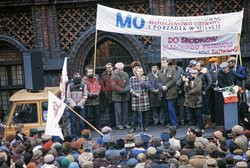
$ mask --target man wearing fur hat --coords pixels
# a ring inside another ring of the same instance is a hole
[[[202,61],[198,61],[195,67],[198,71],[198,77],[201,78],[202,82],[202,114],[204,115],[205,123],[205,129],[210,128],[211,124],[210,112],[209,107],[209,101],[210,91],[212,84],[212,79],[207,69],[204,65],[204,62]]]
[[[176,113],[174,101],[177,97],[177,91],[176,80],[177,82],[176,76],[177,72],[175,68],[170,66],[169,65],[169,61],[167,57],[162,57],[161,60],[161,69],[158,73],[159,79],[160,80],[159,84],[159,88],[161,92],[161,97],[163,101],[163,104],[166,116],[166,119],[169,120],[170,124],[173,125],[178,126],[178,119],[176,115]]]
[[[129,77],[127,73],[123,71],[124,67],[124,64],[121,62],[119,62],[115,64],[115,69],[111,77],[112,85],[113,85],[112,100],[114,103],[115,111],[115,115],[116,127],[121,130],[122,129],[126,128],[130,128],[128,124],[128,113],[129,89]]]

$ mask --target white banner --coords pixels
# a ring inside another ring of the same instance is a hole
[[[68,80],[67,67],[67,57],[65,57],[63,67],[61,76],[60,81],[61,98],[62,102],[63,101],[65,100],[66,90],[66,84]]]
[[[64,140],[64,138],[61,129],[59,125],[59,122],[63,114],[64,110],[66,106],[66,104],[64,103],[57,97],[52,93],[50,92],[48,92],[48,111],[47,120],[46,124],[45,135],[60,136],[60,138]]]
[[[129,12],[108,7],[104,6],[98,4],[97,8],[96,29],[104,31],[111,32],[126,34],[142,35],[151,36],[157,36],[177,34],[182,37],[198,37],[217,36],[232,33],[236,34],[241,32],[242,27],[243,11],[232,13],[213,15],[200,16],[186,17],[158,16],[154,15],[148,15]]]
[[[238,41],[238,35],[236,34],[227,34],[229,35],[217,36],[205,37],[195,38],[172,36],[162,36],[161,39],[161,57],[176,58],[174,59],[181,58],[189,58],[206,57],[217,56],[234,55],[239,54]]]

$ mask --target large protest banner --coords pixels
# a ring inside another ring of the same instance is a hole
[[[161,36],[161,57],[176,58],[174,59],[181,58],[188,58],[207,57],[216,56],[235,55],[239,54],[239,51],[238,34],[230,34],[226,35],[219,36],[201,37],[197,38],[191,37],[181,37],[173,35],[171,36]]]
[[[104,6],[98,4],[97,8],[96,29],[104,31],[111,32],[126,34],[142,35],[151,36],[155,36],[170,35],[177,34],[182,37],[199,37],[218,36],[230,33],[235,33],[233,34],[241,33],[242,25],[243,14],[243,10],[239,12],[223,14],[213,15],[200,16],[186,17],[181,17],[161,16],[140,14],[116,9]]]

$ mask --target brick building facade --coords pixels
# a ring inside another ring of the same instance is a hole
[[[226,1],[222,0],[128,0],[124,1],[116,0],[73,0],[10,0],[0,1],[0,105],[6,112],[9,107],[8,98],[16,91],[24,87],[24,78],[22,58],[23,54],[32,52],[32,50],[39,49],[43,51],[44,77],[46,86],[59,86],[59,79],[64,58],[69,56],[69,75],[74,71],[83,72],[83,66],[93,62],[94,40],[95,29],[96,9],[97,3],[116,8],[133,12],[156,15],[179,16],[195,16],[239,11],[244,7],[244,18],[243,29],[241,39],[241,50],[244,64],[249,66],[247,59],[250,55],[250,2],[247,0],[230,0]],[[98,38],[97,61],[97,73],[101,73],[104,68],[105,62],[110,61],[114,63],[120,61],[124,62],[128,70],[132,60],[140,60],[145,67],[151,62],[159,62],[160,58],[160,39],[156,37],[126,35],[104,32],[98,32]],[[226,57],[220,57],[221,61],[226,59]],[[187,60],[182,60],[184,66]]]

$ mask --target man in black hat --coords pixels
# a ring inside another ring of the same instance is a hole
[[[159,91],[158,86],[159,82],[158,73],[158,64],[155,63],[154,65],[153,62],[150,66],[151,70],[151,72],[147,75],[149,79],[151,88],[150,89],[150,107],[153,113],[153,119],[154,125],[157,125],[159,123],[162,125],[164,125],[165,119],[165,115],[163,109],[161,100],[159,96]]]

